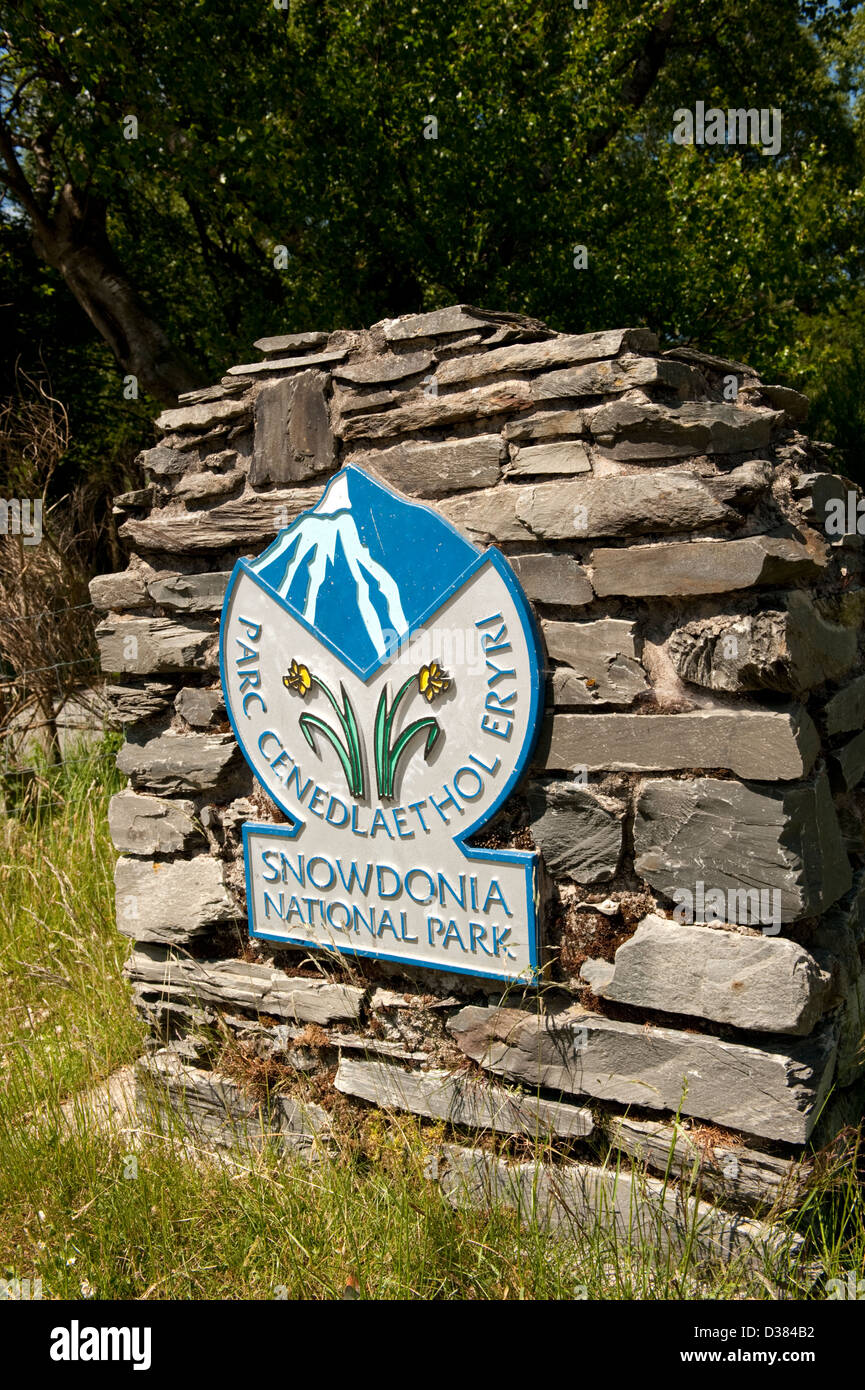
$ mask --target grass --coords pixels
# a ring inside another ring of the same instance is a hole
[[[576,1239],[557,1239],[503,1207],[487,1211],[453,1209],[429,1174],[429,1158],[448,1137],[445,1127],[345,1103],[336,1151],[309,1165],[275,1151],[218,1156],[195,1148],[177,1126],[146,1122],[134,1136],[117,1125],[105,1132],[62,1106],[140,1055],[146,1039],[120,972],[127,945],[114,926],[111,878],[115,856],[105,824],[107,800],[118,785],[110,743],[59,771],[42,769],[21,814],[0,824],[0,1278],[41,1278],[45,1298],[168,1299],[557,1299],[723,1299],[826,1296],[825,1279],[864,1276],[865,1223],[854,1148],[840,1143],[822,1164],[820,1179],[798,1211],[781,1220],[807,1234],[811,1290],[782,1258],[768,1257],[762,1270],[698,1262],[693,1245],[670,1251],[650,1235],[626,1242],[603,1214]]]

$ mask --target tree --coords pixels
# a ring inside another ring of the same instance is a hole
[[[204,380],[243,355],[260,332],[356,324],[458,300],[532,313],[573,331],[648,321],[670,341],[696,341],[800,381],[822,324],[854,283],[861,286],[863,152],[833,54],[850,30],[856,6],[773,0],[590,1],[586,10],[534,0],[300,0],[285,3],[154,0],[139,8],[114,0],[0,0],[5,34],[0,66],[7,199],[0,214],[26,222],[38,253],[63,279],[121,363],[161,400],[190,382],[189,359]],[[777,107],[783,112],[783,149],[771,157],[749,147],[680,147],[671,142],[672,113],[699,100],[722,107]],[[587,247],[588,269],[575,269],[574,244]]]

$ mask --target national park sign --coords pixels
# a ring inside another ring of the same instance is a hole
[[[227,709],[236,738],[255,775],[290,822],[244,825],[244,849],[250,933],[257,938],[353,953],[504,980],[534,980],[537,973],[537,856],[529,851],[472,847],[468,843],[514,789],[531,751],[541,713],[542,675],[533,616],[514,574],[498,549],[478,550],[432,509],[403,498],[350,465],[333,476],[317,505],[287,526],[257,560],[237,562],[228,585],[220,631],[220,668]]]

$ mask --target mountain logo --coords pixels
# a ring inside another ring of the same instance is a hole
[[[220,630],[220,665],[227,710],[238,742],[256,777],[289,822],[244,825],[244,847],[250,932],[255,937],[506,979],[536,979],[537,864],[534,852],[480,849],[469,842],[513,791],[530,753],[540,719],[542,684],[535,619],[514,575],[498,549],[481,551],[431,508],[402,497],[357,467],[347,466],[331,478],[316,505],[295,519],[258,558],[236,564],[228,586]]]

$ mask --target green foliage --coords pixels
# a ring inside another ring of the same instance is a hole
[[[29,174],[39,177],[34,137],[49,128],[56,162],[108,203],[112,245],[158,321],[210,379],[247,354],[256,335],[303,328],[347,326],[459,300],[532,313],[573,332],[643,321],[666,336],[751,361],[758,369],[815,391],[816,427],[856,450],[861,430],[845,428],[862,328],[863,21],[861,7],[776,0],[682,0],[666,32],[667,1],[592,0],[586,11],[536,0],[444,0],[433,7],[402,0],[294,0],[283,10],[257,0],[130,7],[120,0],[23,0],[2,7],[10,42],[0,61],[5,107],[16,84],[30,75],[14,114]],[[783,117],[783,150],[774,158],[744,147],[681,147],[671,144],[672,112],[699,99],[724,107],[778,107]],[[81,413],[81,467],[96,467],[103,374],[77,342],[69,389],[90,398]],[[53,290],[61,343],[69,339],[70,297],[31,263],[27,294],[42,301]],[[113,381],[108,446],[126,449],[119,384]],[[588,270],[574,270],[573,247],[588,247]],[[7,203],[8,232],[20,247],[20,226]],[[123,138],[128,116],[138,120],[138,139]],[[437,140],[423,138],[430,115],[438,120]],[[274,268],[274,247],[287,250],[286,268]]]

